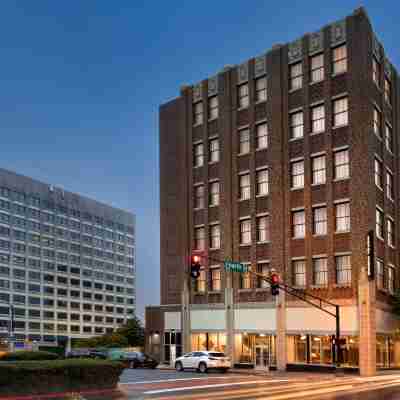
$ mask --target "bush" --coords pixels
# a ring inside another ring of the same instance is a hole
[[[82,360],[74,359],[72,360],[38,361],[27,361],[0,363],[0,395],[40,394],[44,394],[61,392],[106,389],[114,389],[117,385],[121,374],[124,368],[123,363],[99,360]]]
[[[36,361],[51,360],[55,360],[60,357],[56,354],[51,352],[45,351],[16,351],[18,352],[7,353],[1,357],[0,356],[0,361]]]

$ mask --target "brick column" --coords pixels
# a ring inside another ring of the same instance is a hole
[[[358,290],[359,326],[359,370],[361,376],[372,376],[376,374],[376,308],[375,281],[368,281],[366,270],[364,268],[360,274]]]
[[[286,329],[286,309],[285,292],[281,289],[276,299],[276,348],[277,370],[280,371],[285,371],[287,362]]]

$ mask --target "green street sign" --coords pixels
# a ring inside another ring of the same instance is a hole
[[[242,273],[249,272],[249,266],[238,262],[228,261],[224,261],[224,268],[226,272],[238,272]]]

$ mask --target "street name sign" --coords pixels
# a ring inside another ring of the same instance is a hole
[[[225,271],[230,272],[236,272],[245,273],[250,271],[249,266],[238,262],[228,261],[224,261],[224,267]]]

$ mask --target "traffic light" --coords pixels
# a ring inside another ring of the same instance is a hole
[[[279,275],[275,273],[272,273],[270,277],[271,283],[271,293],[274,297],[275,296],[279,294]]]
[[[192,278],[197,279],[200,275],[201,264],[200,261],[200,256],[198,255],[194,255],[191,257],[191,261],[190,274]]]

